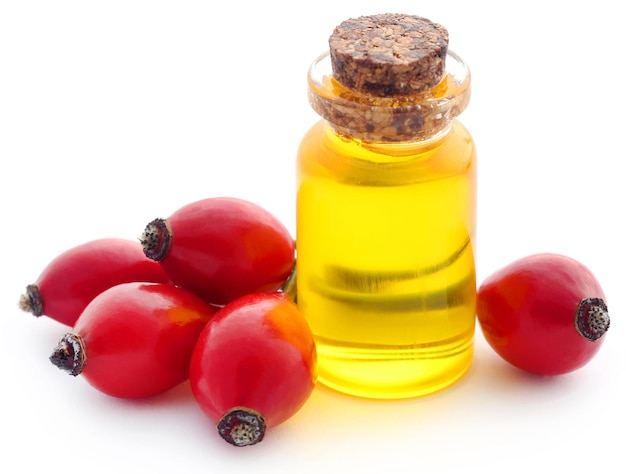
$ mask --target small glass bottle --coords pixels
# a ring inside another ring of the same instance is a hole
[[[329,40],[330,50],[315,60],[308,73],[309,103],[322,118],[302,139],[297,160],[297,301],[317,340],[320,382],[339,391],[361,397],[388,399],[414,397],[440,390],[458,380],[470,367],[473,356],[476,284],[474,259],[476,208],[476,177],[475,148],[471,135],[456,118],[466,107],[470,96],[470,72],[460,57],[447,49],[448,33],[443,27],[419,16],[387,14],[348,19],[336,28]]]

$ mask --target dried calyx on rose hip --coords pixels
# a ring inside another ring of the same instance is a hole
[[[295,251],[294,242],[287,228],[274,216],[262,207],[245,200],[229,197],[213,197],[194,202],[180,208],[166,219],[158,218],[148,223],[140,239],[145,254],[148,258],[160,263],[175,284],[194,292],[213,304],[222,305],[247,294],[258,292],[272,292],[278,290],[288,278],[294,265]]]
[[[117,238],[104,238],[90,241],[70,248],[53,259],[43,270],[35,283],[27,285],[25,293],[20,297],[19,308],[38,317],[44,315],[68,326],[72,326],[89,302],[104,290],[121,283],[140,281],[163,283],[170,282],[168,275],[158,263],[146,259],[139,241]]]
[[[108,395],[120,398],[143,398],[157,395],[170,389],[188,379],[190,358],[199,334],[218,309],[189,291],[169,284],[132,282],[117,285],[106,290],[92,300],[81,314],[71,331],[63,336],[49,358],[52,364],[71,375],[84,377],[91,386]]]
[[[500,269],[484,280],[477,292],[477,317],[487,342],[502,358],[522,370],[542,375],[557,375],[571,372],[586,365],[600,349],[610,325],[610,321],[605,295],[598,281],[588,267],[572,258],[552,253],[542,253],[524,257]]]
[[[315,344],[309,326],[295,304],[287,294],[279,292],[247,295],[233,301],[222,308],[207,324],[199,338],[192,356],[190,368],[190,382],[195,399],[202,410],[217,426],[218,433],[226,441],[235,446],[247,446],[259,443],[264,437],[267,429],[283,423],[300,409],[313,391],[317,377],[317,356]]]

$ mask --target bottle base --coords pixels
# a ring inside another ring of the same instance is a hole
[[[317,343],[318,351],[319,383],[335,391],[355,397],[386,400],[413,398],[428,395],[445,389],[461,379],[468,371],[472,363],[474,350],[473,337],[462,343],[436,349],[432,347],[417,349],[399,348],[387,349],[330,345],[321,341]]]

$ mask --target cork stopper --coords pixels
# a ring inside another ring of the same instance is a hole
[[[439,83],[445,74],[445,63],[448,47],[448,32],[443,26],[422,17],[402,14],[379,14],[346,20],[336,27],[329,39],[330,54],[334,78],[345,87],[361,93],[381,97],[395,97],[410,96],[431,89]]]
[[[335,131],[343,136],[357,139],[365,143],[396,142],[414,142],[435,138],[449,129],[452,121],[464,111],[469,102],[471,94],[471,74],[464,60],[448,49],[448,34],[445,28],[421,17],[395,14],[362,17],[344,22],[337,27],[329,39],[330,48],[313,61],[308,72],[308,98],[313,110],[329,123]]]

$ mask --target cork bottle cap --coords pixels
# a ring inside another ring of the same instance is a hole
[[[329,40],[331,62],[335,79],[345,87],[361,93],[381,97],[391,97],[410,96],[432,88],[440,82],[445,72],[445,61],[448,48],[448,32],[444,27],[423,17],[401,14],[379,14],[346,20],[336,27]]]

